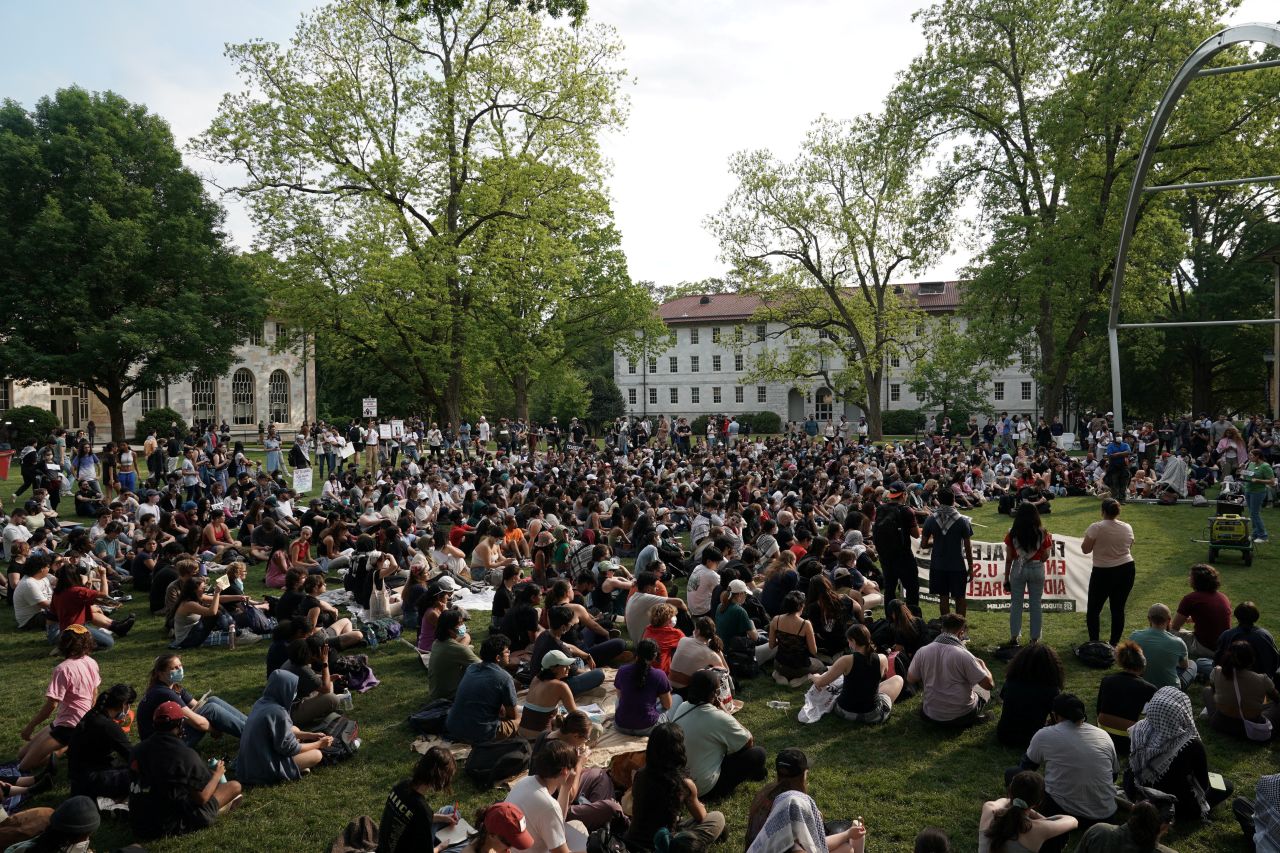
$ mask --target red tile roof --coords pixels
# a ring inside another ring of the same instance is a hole
[[[741,321],[750,319],[762,304],[759,296],[733,293],[686,296],[671,300],[659,306],[658,315],[667,324],[696,323],[718,320]],[[913,298],[921,309],[928,312],[941,312],[954,311],[959,307],[961,282],[957,281],[923,283],[917,282],[897,284],[909,296]],[[941,293],[919,293],[922,284],[934,285],[928,290],[934,290],[941,284]]]

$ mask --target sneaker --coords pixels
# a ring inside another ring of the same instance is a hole
[[[115,623],[112,629],[112,633],[119,637],[125,637],[136,623],[136,616],[132,614],[124,620],[120,620]]]
[[[236,645],[248,645],[256,643],[263,639],[262,635],[246,630],[236,631]]]

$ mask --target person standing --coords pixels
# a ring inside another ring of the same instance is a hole
[[[1128,484],[1131,476],[1130,467],[1130,459],[1131,447],[1124,439],[1122,434],[1116,433],[1105,448],[1106,468],[1104,481],[1113,498],[1122,503],[1126,500]]]
[[[878,510],[873,536],[885,581],[882,591],[886,600],[897,598],[897,588],[900,581],[904,589],[906,603],[914,611],[919,612],[919,578],[914,553],[911,547],[911,540],[919,534],[916,517],[913,511],[904,505],[906,485],[899,480],[890,485],[885,502]]]
[[[1093,523],[1086,531],[1081,547],[1083,553],[1092,555],[1092,570],[1089,581],[1086,620],[1090,641],[1098,642],[1100,634],[1100,616],[1103,605],[1110,601],[1111,624],[1110,629],[1110,645],[1115,646],[1124,635],[1125,605],[1134,583],[1136,569],[1131,549],[1134,540],[1133,527],[1119,519],[1121,509],[1120,502],[1114,498],[1106,498],[1101,505],[1102,520]]]
[[[957,614],[964,616],[967,612],[966,592],[969,580],[978,570],[973,560],[971,544],[973,530],[970,521],[954,507],[955,495],[949,488],[938,493],[939,508],[924,522],[921,538],[921,548],[931,548],[929,578],[930,592],[939,596],[940,616],[950,614],[950,600],[955,598]]]
[[[1045,579],[1045,563],[1053,544],[1052,536],[1044,528],[1039,512],[1034,504],[1024,502],[1018,505],[1011,528],[1004,539],[1005,553],[1004,584],[1011,594],[1010,617],[1010,640],[1007,647],[1016,647],[1020,640],[1023,614],[1022,605],[1025,594],[1029,602],[1031,643],[1040,641],[1042,620],[1041,601]]]
[[[368,423],[363,436],[366,461],[366,468],[369,473],[377,472],[379,461],[379,444],[380,438],[376,422],[371,419]]]
[[[1277,484],[1274,469],[1265,460],[1265,451],[1261,448],[1254,448],[1249,455],[1249,462],[1243,471],[1241,478],[1244,482],[1245,499],[1249,510],[1252,524],[1252,538],[1254,542],[1268,542],[1268,534],[1261,515],[1261,510],[1269,490]]]

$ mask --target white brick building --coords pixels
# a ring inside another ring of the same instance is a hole
[[[283,433],[305,421],[315,422],[316,402],[314,354],[309,352],[305,365],[300,353],[292,351],[274,352],[275,343],[290,332],[284,323],[268,319],[262,331],[236,349],[236,361],[228,374],[221,376],[199,376],[131,397],[125,404],[124,419],[127,435],[132,439],[135,424],[144,413],[160,406],[174,409],[190,422],[227,420],[236,435],[256,435],[258,422],[284,425]],[[27,405],[51,409],[63,426],[73,430],[84,428],[90,420],[94,421],[100,436],[109,436],[110,420],[104,405],[86,389],[40,383],[26,384],[10,380],[0,381],[0,416],[10,408]]]
[[[628,413],[637,416],[696,416],[704,414],[771,411],[783,420],[802,420],[812,412],[822,421],[845,414],[853,421],[862,414],[858,405],[840,399],[819,379],[805,378],[787,382],[751,382],[752,363],[761,352],[789,346],[793,334],[813,334],[808,332],[785,333],[783,325],[759,323],[753,318],[760,304],[758,297],[733,294],[685,296],[660,305],[658,313],[674,336],[672,341],[657,341],[646,362],[614,353],[614,373]],[[1036,384],[1028,366],[1033,356],[1030,351],[1015,355],[1011,365],[994,373],[987,397],[996,412],[1038,416]],[[882,390],[882,410],[923,408],[907,385],[912,368],[907,355],[889,357]],[[902,288],[929,315],[953,315],[959,304],[960,281],[902,284]],[[829,365],[832,372],[844,366],[837,358]]]

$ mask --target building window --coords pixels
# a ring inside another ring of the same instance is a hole
[[[735,386],[735,402],[740,404],[744,402],[744,388],[741,386]]]
[[[693,404],[700,404],[700,389],[697,387],[691,387],[690,390],[690,402]]]
[[[762,403],[767,402],[767,386],[757,386],[757,402]]]
[[[658,389],[654,387],[651,387],[647,390],[649,391],[648,396],[650,405],[657,405],[658,401]]]
[[[741,326],[736,326],[734,330],[734,339],[735,343],[742,343],[744,340],[744,332]]]
[[[195,423],[209,423],[214,421],[216,417],[216,388],[214,378],[202,375],[198,375],[192,379],[192,418]]]
[[[630,405],[636,405],[637,401],[637,389],[633,387],[628,389],[628,401]]]
[[[89,391],[87,387],[83,387],[79,389],[79,420],[83,423],[87,423],[89,419]]]
[[[669,390],[669,402],[674,405],[679,403],[679,391],[678,387],[671,387]]]
[[[678,356],[669,356],[669,372],[674,374],[678,372]]]
[[[916,338],[923,338],[925,335],[926,327],[924,322],[918,322],[916,326],[915,332]]]
[[[712,400],[713,404],[719,404],[722,402],[721,389],[720,387],[712,387]]]
[[[712,355],[712,372],[720,372],[722,368],[722,360],[720,355]]]
[[[282,346],[288,341],[288,331],[286,325],[277,321],[274,325],[275,339],[277,346]]]
[[[263,342],[263,327],[255,327],[249,331],[247,342],[250,345],[261,346]]]
[[[1004,382],[994,382],[993,396],[996,401],[1003,401],[1005,391]]]
[[[1021,381],[1021,400],[1026,401],[1032,400],[1032,382],[1028,381]]]
[[[270,374],[269,381],[269,408],[270,420],[275,423],[287,423],[291,422],[290,411],[290,382],[288,374],[283,370],[277,369]]]
[[[720,327],[712,327],[712,343],[720,343],[721,339],[721,331]]]
[[[690,356],[690,372],[695,373],[699,373],[699,356]]]
[[[744,368],[744,356],[740,353],[735,355],[735,371],[742,371]]]
[[[0,411],[6,411],[12,407],[12,391],[13,385],[11,381],[6,380],[0,383]]]
[[[255,384],[253,373],[244,367],[235,372],[232,378],[232,392],[233,424],[238,425],[250,425],[256,423]]]
[[[689,342],[691,345],[695,345],[699,344],[699,330],[696,328],[690,328],[690,337]]]
[[[141,409],[143,416],[158,407],[158,389],[148,389],[141,392]]]
[[[1023,341],[1020,352],[1020,361],[1023,367],[1033,366],[1035,348],[1034,341],[1030,339]]]
[[[658,371],[658,361],[657,357],[649,357],[648,362],[648,372],[651,374],[656,374]]]
[[[901,397],[901,385],[897,383],[890,383],[890,401],[895,402],[899,401]]]
[[[889,363],[890,367],[895,368],[899,368],[901,365],[901,360],[899,355],[895,353],[889,357]]]
[[[628,359],[628,374],[636,374],[637,370],[637,361],[634,359]]]
[[[835,340],[835,334],[825,329],[821,329],[818,336],[820,340]]]
[[[767,324],[761,323],[756,325],[756,338],[757,342],[761,342],[765,341],[767,333]]]

